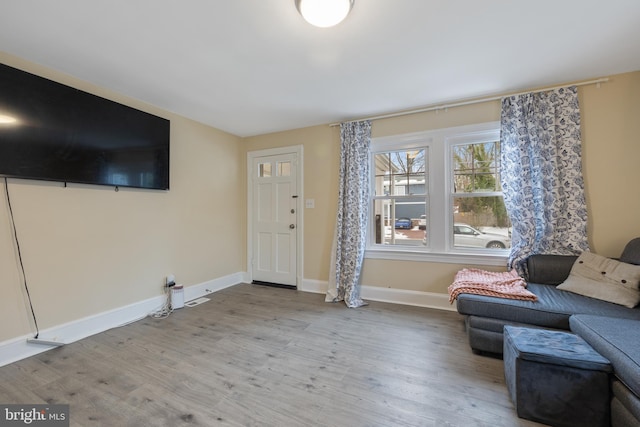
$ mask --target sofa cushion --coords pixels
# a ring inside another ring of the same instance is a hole
[[[639,289],[640,279],[640,266],[624,263],[589,252],[583,252],[575,262],[568,277],[558,288],[559,289],[618,304],[631,308],[636,306],[640,301],[640,293]]]
[[[525,270],[526,274],[525,279],[529,282],[551,285],[557,285],[566,280],[569,275],[574,263],[579,256],[538,254],[535,254],[528,257],[525,264],[526,268]]]
[[[631,264],[640,265],[640,236],[639,238],[635,238],[628,242],[623,251],[620,257],[620,261]]]
[[[459,294],[457,301],[457,311],[462,314],[497,319],[506,321],[551,328],[569,330],[569,317],[573,314],[592,314],[634,319],[640,320],[640,308],[629,309],[620,305],[582,296],[574,293],[560,290],[554,286],[529,283],[527,288],[538,296],[538,301],[509,300],[501,298],[468,294]]]
[[[634,320],[588,315],[575,315],[570,318],[570,325],[573,332],[579,335],[586,341],[599,353],[609,360],[613,366],[616,377],[630,389],[636,396],[640,396],[640,321]]]

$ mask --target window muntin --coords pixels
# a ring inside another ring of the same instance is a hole
[[[461,193],[492,192],[501,191],[500,184],[500,145],[499,141],[465,144],[456,144],[452,146],[452,150],[453,178],[454,182],[453,189],[455,193]]]
[[[397,195],[402,196],[407,195],[426,194],[426,148],[413,150],[397,151],[379,153],[375,154],[376,195]]]

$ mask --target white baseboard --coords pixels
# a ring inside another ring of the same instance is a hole
[[[39,337],[43,340],[50,340],[68,344],[101,332],[145,318],[148,314],[161,307],[165,301],[164,294],[122,307],[49,328],[40,331]],[[51,349],[56,347],[47,345],[28,343],[27,339],[33,338],[33,334],[23,335],[0,343],[0,367]],[[227,276],[215,279],[199,284],[185,287],[185,301],[189,301],[243,282],[247,273],[236,273]]]
[[[452,306],[449,302],[449,298],[448,294],[387,288],[367,286],[362,286],[361,291],[361,295],[362,299],[383,302],[423,307],[451,311],[456,311],[456,307],[455,302]]]
[[[362,285],[361,290],[361,298],[367,300],[423,307],[452,311],[456,311],[456,304],[449,304],[449,298],[448,294],[435,293],[398,289],[369,286]],[[298,288],[300,291],[325,294],[328,288],[328,282],[322,281],[305,279],[302,285]]]
[[[303,279],[302,284],[297,289],[304,292],[316,293],[321,294],[326,294],[328,287],[328,281],[323,281],[308,279]]]
[[[221,278],[215,279],[196,285],[189,286],[185,288],[185,302],[193,300],[235,285],[241,283],[246,283],[246,273],[239,272],[231,275],[226,276]]]

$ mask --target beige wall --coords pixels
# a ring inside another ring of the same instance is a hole
[[[585,86],[580,90],[582,112],[583,160],[588,208],[590,219],[589,224],[591,248],[594,252],[613,257],[619,256],[626,242],[632,237],[640,237],[640,191],[638,187],[640,180],[640,70],[636,72],[612,76],[609,82],[598,86]]]
[[[0,53],[0,62],[76,87],[171,120],[170,192],[121,188],[119,192],[110,187],[71,185],[67,188],[58,183],[9,179],[9,189],[29,287],[41,330],[161,295],[166,274],[175,274],[177,281],[188,286],[245,271],[245,244],[239,236],[244,233],[244,192],[239,184],[243,154],[239,138],[76,80],[70,77],[26,62]],[[32,333],[32,324],[19,269],[4,193],[0,200],[0,341]]]
[[[583,120],[584,172],[586,181],[589,215],[589,238],[592,250],[607,256],[618,256],[624,245],[631,237],[640,236],[640,221],[636,220],[640,207],[640,196],[635,186],[640,180],[640,119],[640,72],[611,76],[610,82],[598,86],[584,86],[579,88]],[[245,139],[245,147],[247,151],[290,145],[303,144],[305,148],[305,198],[315,198],[316,209],[305,209],[305,279],[327,281],[329,269],[329,254],[334,225],[337,193],[337,173],[339,165],[339,131],[326,125],[254,137]],[[456,271],[469,265],[425,262],[408,262],[366,259],[363,268],[362,285],[429,292],[445,293]],[[499,100],[467,106],[375,121],[372,128],[373,137],[385,136],[500,120],[500,105]]]

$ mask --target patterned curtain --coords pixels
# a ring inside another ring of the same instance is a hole
[[[508,268],[514,268],[521,274],[525,274],[523,262],[530,254],[577,254],[588,249],[587,234],[587,213],[582,172],[581,153],[580,113],[576,86],[572,86],[548,91],[507,97],[502,100],[501,125],[501,179],[506,207],[513,226],[511,250],[508,263]]]
[[[333,245],[329,286],[326,297],[326,302],[333,302],[344,301],[347,306],[351,308],[359,307],[367,304],[360,298],[360,276],[365,250],[368,219],[369,212],[370,172],[369,151],[371,136],[371,121],[366,121],[341,123],[341,152],[339,194],[336,230]]]

